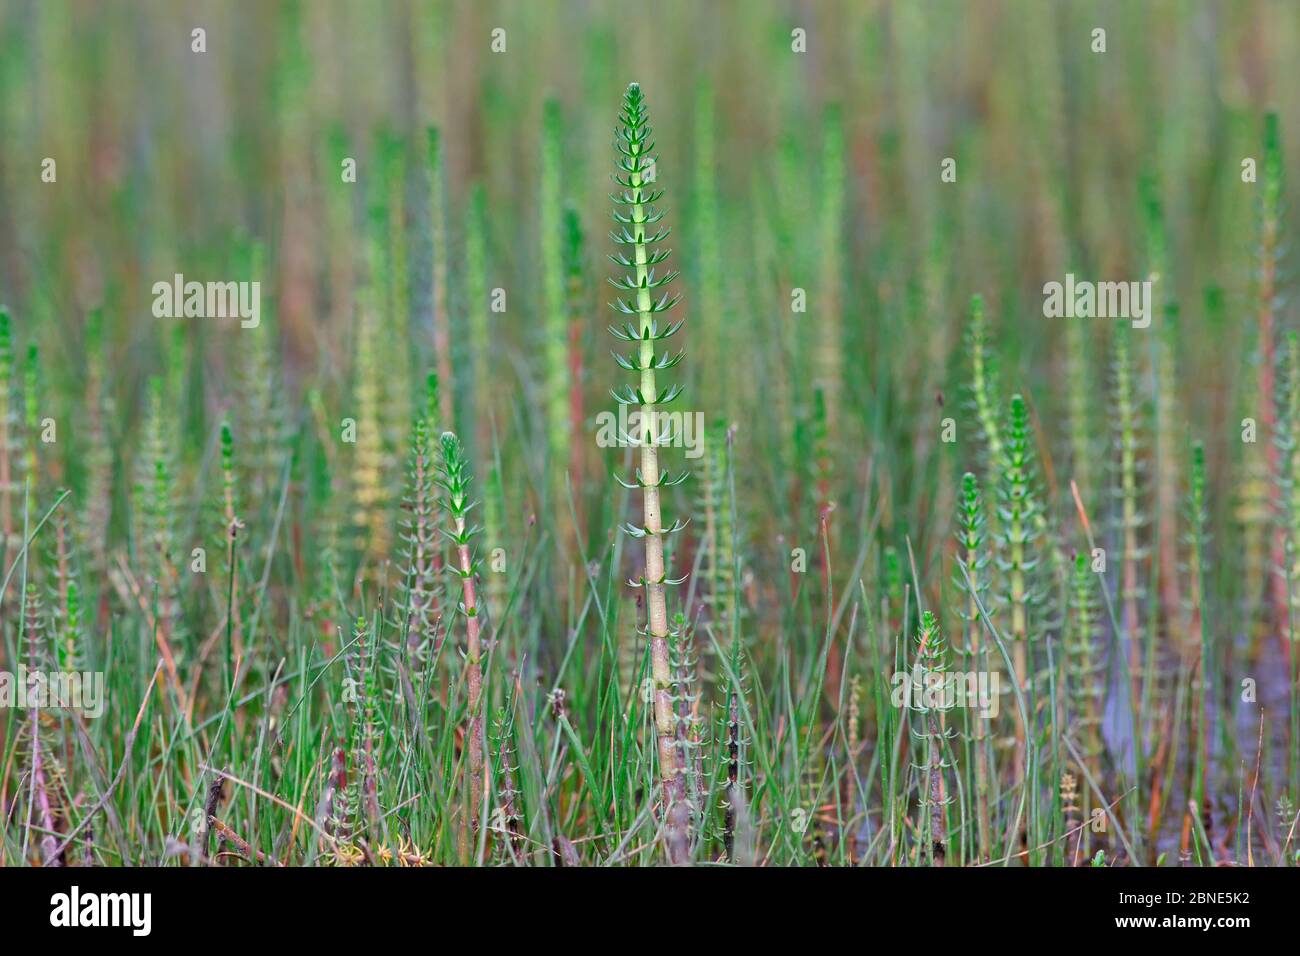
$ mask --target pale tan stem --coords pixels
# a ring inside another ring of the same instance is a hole
[[[654,694],[654,716],[670,858],[674,862],[683,862],[686,849],[682,817],[686,809],[684,786],[677,742],[673,687],[668,641],[669,632],[664,583],[665,575],[659,481],[654,399],[657,395],[654,361],[655,341],[648,334],[653,323],[652,299],[646,286],[648,273],[644,223],[640,222],[646,216],[644,204],[633,203],[636,275],[638,286],[637,301],[641,338],[639,358],[641,396],[651,401],[640,404],[641,478],[644,488],[645,571],[644,575],[648,613],[648,633]],[[632,172],[629,179],[635,196],[641,197],[642,176],[640,172]]]

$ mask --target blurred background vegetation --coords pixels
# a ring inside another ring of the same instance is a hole
[[[554,96],[561,116],[562,196],[580,211],[592,271],[602,277],[613,122],[621,89],[634,78],[651,94],[693,360],[682,366],[693,406],[735,417],[758,399],[810,411],[807,357],[827,307],[841,311],[845,402],[834,446],[848,476],[871,454],[865,438],[884,428],[903,514],[925,486],[906,477],[935,458],[901,453],[936,430],[935,394],[949,380],[969,295],[983,293],[1002,360],[1051,417],[1063,361],[1063,324],[1040,320],[1041,285],[1067,270],[1104,279],[1145,275],[1145,234],[1138,179],[1154,176],[1168,223],[1172,283],[1184,323],[1181,396],[1206,437],[1229,435],[1249,332],[1255,194],[1235,174],[1242,157],[1259,154],[1264,109],[1277,109],[1286,143],[1294,142],[1299,95],[1284,71],[1299,46],[1296,7],[1287,3],[935,3],[282,3],[5,3],[2,11],[0,277],[22,339],[40,344],[51,397],[66,418],[85,364],[85,313],[102,306],[114,397],[126,420],[170,354],[173,326],[149,320],[152,282],[180,272],[198,280],[238,277],[234,239],[254,239],[266,246],[263,288],[279,319],[268,326],[284,374],[284,406],[297,406],[308,378],[343,388],[354,337],[350,292],[376,203],[400,213],[406,234],[409,307],[383,346],[413,378],[433,364],[425,127],[441,129],[449,196],[451,326],[458,347],[468,347],[464,238],[472,188],[482,185],[487,285],[507,290],[507,312],[490,316],[492,395],[473,399],[506,422],[513,395],[539,393],[544,328],[538,206],[543,102]],[[209,423],[236,401],[233,366],[243,336],[193,322],[185,327],[192,418]],[[604,356],[604,294],[592,292],[586,366]],[[357,158],[356,187],[339,186],[339,157]],[[741,449],[755,443],[782,438],[775,430],[740,429]],[[810,290],[809,313],[790,315],[789,288]],[[827,117],[839,116],[843,147],[827,146]],[[940,161],[957,159],[958,183],[940,184]],[[57,159],[58,185],[41,183],[42,158]],[[1227,467],[1223,443],[1209,442],[1212,471]],[[1091,29],[1107,29],[1107,53],[1091,53]],[[207,53],[191,52],[191,29],[206,29]],[[792,29],[807,30],[807,53],[792,53]],[[585,386],[595,400],[608,385],[603,371]],[[506,52],[490,51],[493,28],[506,30]],[[1206,312],[1206,290],[1221,291],[1222,309]],[[1100,349],[1105,323],[1090,327]]]

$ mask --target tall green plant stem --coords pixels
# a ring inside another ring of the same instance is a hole
[[[943,865],[946,853],[944,811],[947,801],[943,776],[943,744],[946,734],[943,724],[943,716],[951,704],[946,698],[948,690],[944,639],[933,612],[924,611],[917,637],[918,646],[916,664],[922,679],[912,692],[923,699],[919,705],[915,699],[913,705],[926,726],[923,735],[925,742],[925,763],[929,836],[927,851],[931,865]],[[938,700],[927,700],[926,696],[935,696]]]
[[[656,341],[673,333],[675,326],[660,331],[654,316],[675,304],[666,292],[657,303],[650,293],[676,276],[671,271],[656,280],[652,266],[667,257],[663,250],[651,252],[650,245],[666,237],[667,231],[661,229],[648,239],[645,229],[663,218],[651,205],[663,193],[647,188],[646,174],[654,167],[648,151],[653,146],[644,97],[638,85],[633,82],[625,94],[620,135],[618,167],[627,177],[614,179],[625,191],[614,199],[630,208],[630,215],[614,214],[624,229],[614,238],[633,247],[633,261],[616,257],[615,262],[635,269],[634,283],[615,281],[616,287],[635,292],[635,306],[621,299],[616,308],[637,315],[636,336],[623,336],[639,342],[635,362],[620,362],[640,376],[638,392],[623,399],[639,405],[640,486],[643,491],[643,526],[637,534],[645,540],[645,582],[649,646],[654,695],[654,717],[669,857],[673,863],[684,862],[689,849],[685,834],[689,812],[685,795],[685,781],[677,735],[665,584],[664,536],[677,528],[664,529],[661,505],[661,479],[658,449],[660,435],[656,429],[656,407],[675,398],[676,389],[659,394],[655,370],[676,364],[674,359],[656,358]]]
[[[645,574],[652,668],[655,687],[655,716],[661,772],[668,812],[672,814],[672,803],[684,800],[684,782],[678,762],[668,641],[669,632],[664,581],[666,575],[663,544],[663,526],[659,482],[659,465],[654,427],[654,403],[644,401],[641,407],[641,462],[644,526],[646,531]],[[636,277],[638,282],[637,305],[642,342],[639,349],[640,373],[641,396],[657,396],[656,372],[653,366],[655,349],[651,334],[651,298],[647,287],[648,271],[643,223],[634,227],[637,239],[635,246]],[[633,204],[633,220],[644,220],[646,207],[639,201]],[[636,196],[641,196],[642,177],[639,171],[630,176]],[[629,93],[629,106],[634,101]]]
[[[462,540],[457,546],[458,569],[462,580],[462,593],[466,616],[467,646],[467,685],[468,707],[467,727],[470,806],[470,828],[476,832],[478,827],[478,814],[483,794],[483,751],[481,637],[476,596],[468,545]],[[461,537],[465,532],[464,518],[458,518],[455,523],[456,534]]]
[[[478,529],[468,525],[467,517],[474,504],[468,498],[469,476],[460,442],[453,432],[445,432],[441,437],[443,476],[440,482],[445,492],[443,501],[451,520],[450,538],[455,552],[454,572],[460,578],[463,610],[466,620],[466,682],[467,692],[466,739],[468,794],[467,826],[463,830],[462,857],[468,854],[469,835],[477,833],[484,790],[484,738],[482,714],[482,648],[475,580],[475,563],[471,549],[471,542]]]
[[[1021,690],[1027,692],[1031,689],[1030,614],[1040,598],[1031,578],[1038,564],[1038,547],[1042,524],[1042,515],[1033,491],[1035,477],[1031,439],[1027,408],[1022,396],[1012,395],[1004,437],[1000,493],[998,540],[1000,545],[999,568],[1003,572],[1006,590],[1005,602],[1011,613],[1010,635],[1013,645],[1015,681]],[[1022,727],[1018,727],[1015,766],[1017,777],[1023,773],[1025,766],[1025,751],[1029,742]]]
[[[966,624],[965,652],[974,668],[988,672],[988,653],[981,636],[982,628],[979,619],[978,595],[988,587],[984,572],[988,562],[984,533],[986,519],[978,480],[972,472],[966,472],[962,479],[962,490],[958,507],[958,530],[956,536],[962,553],[959,559],[969,581],[968,606],[963,614]],[[979,714],[974,714],[975,728],[973,744],[975,755],[978,849],[978,860],[988,860],[990,851],[989,782],[987,719]],[[966,586],[960,578],[954,583],[964,591]]]
[[[1138,531],[1142,520],[1138,510],[1137,463],[1137,418],[1128,340],[1123,329],[1117,331],[1115,343],[1115,402],[1119,435],[1120,464],[1121,526],[1123,539],[1122,592],[1123,623],[1125,638],[1129,643],[1130,673],[1132,684],[1131,705],[1137,706],[1141,676],[1138,565],[1139,550]]]

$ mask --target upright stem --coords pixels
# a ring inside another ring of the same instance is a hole
[[[479,831],[479,816],[484,796],[484,742],[482,712],[482,647],[475,582],[475,564],[470,543],[479,530],[468,525],[467,518],[474,505],[469,498],[468,488],[470,480],[461,445],[454,432],[445,432],[441,439],[443,475],[440,482],[444,492],[442,502],[450,517],[453,529],[448,535],[454,545],[456,558],[455,571],[461,582],[462,602],[466,620],[466,680],[468,699],[465,735],[467,759],[468,801],[466,824],[461,830],[461,856],[464,863],[469,863],[470,837]]]
[[[660,477],[654,421],[656,405],[652,402],[643,402],[640,407],[641,472],[643,485],[643,515],[645,532],[645,584],[647,600],[650,654],[655,693],[654,710],[661,778],[664,790],[666,812],[670,820],[685,795],[676,739],[675,713],[668,641],[668,621],[664,581],[666,575],[663,548],[663,529],[659,482]],[[641,396],[657,396],[656,374],[653,366],[655,349],[651,333],[651,297],[646,285],[648,274],[644,224],[634,225],[636,240],[634,250],[638,288],[637,308],[642,339],[639,350]],[[631,175],[635,195],[641,196],[642,174],[634,171]],[[644,219],[644,203],[635,202],[633,206],[633,220]],[[670,822],[670,853],[672,843]]]
[[[968,658],[981,673],[988,673],[988,656],[982,640],[978,594],[982,586],[981,573],[985,564],[981,550],[984,518],[978,482],[973,473],[967,472],[963,477],[961,508],[961,527],[958,533],[958,540],[964,548],[964,562],[969,580],[968,605],[966,611],[967,632],[965,646]],[[989,859],[989,781],[987,731],[987,718],[980,713],[973,713],[976,781],[978,860],[982,862]]]
[[[483,732],[481,695],[482,681],[480,626],[469,545],[465,539],[466,525],[463,517],[456,519],[456,534],[461,541],[457,549],[466,619],[467,641],[467,679],[468,701],[467,732],[469,791],[469,823],[471,832],[477,832],[479,823],[478,817],[483,795]]]
[[[672,333],[659,330],[654,316],[672,305],[667,296],[656,304],[650,291],[672,280],[671,272],[656,280],[651,267],[666,254],[649,252],[649,245],[667,235],[663,229],[647,240],[646,227],[663,217],[650,206],[660,194],[647,188],[646,173],[654,169],[649,151],[652,146],[644,97],[636,84],[630,85],[625,96],[620,168],[627,174],[626,180],[615,179],[627,188],[618,200],[627,206],[631,215],[615,214],[625,227],[619,240],[633,247],[633,260],[615,259],[636,271],[616,286],[636,293],[634,301],[620,300],[621,309],[638,316],[636,360],[623,366],[639,374],[639,393],[626,399],[639,407],[640,470],[637,481],[643,492],[643,529],[637,533],[645,539],[644,581],[648,613],[648,637],[654,693],[654,716],[669,856],[672,863],[685,862],[689,852],[687,836],[689,810],[685,798],[685,782],[677,738],[673,678],[669,648],[669,628],[665,590],[664,528],[660,501],[661,479],[658,452],[659,430],[655,421],[657,405],[661,402],[656,383],[656,368],[668,368],[675,361],[655,356],[656,342]]]
[[[1126,333],[1122,329],[1117,331],[1116,352],[1117,415],[1120,432],[1120,464],[1121,526],[1123,530],[1122,601],[1124,638],[1128,643],[1131,690],[1130,703],[1135,712],[1141,698],[1140,690],[1143,673],[1139,639],[1140,635],[1138,565],[1138,531],[1141,520],[1138,509],[1137,449],[1136,412],[1132,390],[1131,366]]]

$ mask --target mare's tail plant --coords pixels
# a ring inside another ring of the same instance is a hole
[[[376,714],[377,689],[375,680],[376,654],[375,628],[362,616],[354,624],[354,644],[349,661],[351,686],[348,695],[350,725],[349,760],[351,776],[348,782],[347,805],[351,815],[349,835],[354,840],[363,839],[369,842],[376,838],[379,821],[378,775],[379,761],[377,753],[380,737]]]
[[[1041,601],[1041,594],[1035,586],[1040,538],[1039,509],[1034,490],[1035,476],[1034,459],[1027,408],[1021,394],[1014,394],[1011,399],[1000,471],[997,538],[998,544],[998,568],[1003,576],[1004,593],[1001,602],[1008,610],[1010,621],[1009,635],[1013,642],[1012,653],[1016,682],[1023,691],[1030,691],[1032,682],[1036,620],[1032,620]],[[1018,776],[1025,768],[1025,749],[1028,745],[1025,728],[1017,724],[1016,770]]]
[[[404,506],[407,513],[402,520],[402,563],[397,602],[399,618],[394,629],[398,645],[392,659],[404,684],[403,690],[416,703],[425,692],[427,667],[435,650],[440,613],[438,569],[434,559],[442,543],[438,539],[439,518],[435,493],[435,463],[429,439],[427,422],[421,418],[416,421],[412,434],[408,470],[408,490]]]
[[[462,593],[461,609],[466,619],[466,649],[465,653],[467,704],[465,736],[466,744],[467,807],[466,826],[462,828],[462,859],[468,853],[469,838],[478,832],[484,792],[484,741],[482,687],[482,639],[476,589],[477,562],[471,545],[480,528],[469,524],[469,514],[475,504],[469,497],[470,476],[461,444],[455,433],[445,431],[441,437],[442,472],[439,483],[443,490],[442,501],[452,527],[444,530],[455,550],[452,572],[460,578]]]
[[[1204,588],[1206,565],[1207,530],[1206,475],[1203,445],[1198,441],[1193,445],[1189,497],[1187,509],[1188,530],[1189,624],[1188,645],[1199,660],[1196,681],[1197,695],[1196,699],[1194,773],[1191,793],[1198,807],[1207,808],[1205,783],[1208,766],[1210,725],[1208,703],[1214,677],[1214,662],[1209,643],[1209,632],[1204,619]],[[1292,465],[1300,467],[1300,459],[1293,448]],[[1296,501],[1295,517],[1300,518],[1300,501]],[[1293,390],[1294,397],[1300,401],[1300,391]]]
[[[29,839],[34,830],[40,832],[41,865],[46,866],[62,866],[63,862],[56,852],[65,815],[61,793],[63,789],[63,769],[58,756],[60,748],[57,736],[60,720],[33,703],[24,717],[25,725],[28,790],[32,801],[27,807],[26,832]],[[29,674],[43,674],[49,671],[53,662],[45,632],[45,623],[38,589],[35,584],[28,583],[23,606],[23,628],[22,639],[26,645],[24,664]],[[39,695],[29,694],[29,700],[36,701]],[[33,682],[28,691],[39,685]]]
[[[1105,673],[1100,644],[1100,613],[1097,600],[1097,573],[1092,571],[1088,556],[1082,553],[1076,555],[1065,641],[1067,688],[1066,696],[1073,728],[1077,732],[1086,773],[1100,781],[1102,748],[1101,727],[1104,704]],[[1085,828],[1077,839],[1083,853],[1088,852],[1088,835]]]
[[[949,681],[946,657],[946,642],[934,614],[928,610],[923,612],[916,640],[918,645],[916,660],[918,679],[914,678],[911,699],[913,710],[922,718],[924,730],[912,732],[925,743],[923,753],[925,763],[917,766],[927,775],[922,805],[928,810],[924,822],[928,836],[927,856],[931,865],[943,865],[946,852],[945,808],[948,802],[943,773],[948,764],[944,758],[944,741],[949,732],[943,725],[943,716],[952,706],[952,686]]]
[[[519,770],[514,742],[514,704],[512,694],[505,707],[499,708],[493,722],[492,751],[496,761],[496,790],[498,801],[491,825],[493,829],[504,833],[509,838],[501,841],[502,851],[499,857],[504,861],[514,858],[522,843],[523,828],[522,793],[516,786]]]
[[[967,599],[966,607],[959,606],[959,613],[965,622],[966,631],[964,652],[969,669],[983,673],[988,671],[989,657],[984,641],[983,624],[980,620],[980,604],[988,609],[991,603],[989,572],[990,555],[986,531],[986,515],[979,482],[973,472],[963,474],[958,510],[956,535],[960,550],[958,559],[965,574],[959,572],[954,582]],[[979,857],[981,861],[988,859],[990,852],[990,837],[989,800],[991,755],[988,741],[987,718],[967,707],[967,718],[975,723],[971,746],[973,750],[976,780],[977,831]]]
[[[657,274],[655,267],[667,260],[671,251],[658,245],[670,234],[667,227],[658,226],[665,214],[654,206],[664,193],[652,185],[655,179],[654,145],[644,96],[638,84],[632,82],[625,93],[615,147],[617,152],[615,182],[622,189],[612,196],[618,228],[610,237],[627,250],[610,257],[618,266],[631,271],[610,280],[627,297],[615,297],[614,310],[637,319],[609,329],[618,339],[637,346],[629,355],[615,355],[619,366],[639,377],[637,387],[626,385],[613,392],[616,402],[639,411],[639,435],[632,436],[641,456],[634,483],[620,482],[643,491],[643,526],[624,525],[624,531],[645,542],[645,568],[638,585],[645,587],[648,623],[647,627],[654,693],[654,714],[668,856],[673,863],[685,862],[689,852],[688,831],[689,808],[686,799],[684,770],[677,742],[674,685],[669,645],[669,622],[665,588],[681,582],[668,579],[664,555],[664,538],[682,527],[678,521],[665,529],[661,507],[661,489],[680,483],[687,474],[672,479],[660,471],[658,451],[669,435],[658,427],[656,410],[672,402],[680,393],[680,386],[659,389],[656,373],[675,366],[683,356],[667,350],[656,355],[657,344],[679,331],[681,320],[661,326],[659,316],[674,307],[679,297],[666,291],[657,293],[679,274],[671,269]]]
[[[999,568],[1006,574],[1006,593],[1002,599],[1010,612],[1010,636],[1015,642],[1013,653],[1017,680],[1023,690],[1028,686],[1032,664],[1029,643],[1032,625],[1031,616],[1039,596],[1033,583],[1038,560],[1037,504],[1034,492],[1035,472],[1027,408],[1021,395],[1012,396],[1006,430],[1005,459],[1001,464],[999,516],[1001,520],[998,531],[1000,550]]]
[[[1145,552],[1139,542],[1139,536],[1146,519],[1140,510],[1139,465],[1140,438],[1138,422],[1139,416],[1128,337],[1125,329],[1117,329],[1114,350],[1114,417],[1118,457],[1118,496],[1120,503],[1119,525],[1123,560],[1121,585],[1122,621],[1125,639],[1128,643],[1130,675],[1132,686],[1131,704],[1136,708],[1139,697],[1139,681],[1142,670],[1140,653],[1142,644],[1139,606],[1143,594],[1139,578],[1139,562],[1145,558]]]
[[[739,813],[746,799],[745,784],[742,774],[745,769],[750,742],[742,722],[742,712],[747,691],[745,658],[738,636],[733,636],[729,651],[730,664],[723,704],[724,731],[718,736],[725,741],[725,755],[726,781],[720,803],[723,814],[723,841],[728,862],[735,862],[735,839]]]
[[[704,768],[704,723],[699,713],[698,676],[698,656],[692,627],[682,614],[677,613],[671,626],[669,644],[671,665],[676,686],[678,744],[687,799],[693,818],[702,823],[703,819],[702,809],[706,786]]]
[[[178,583],[175,563],[175,530],[174,525],[175,497],[173,488],[175,465],[168,439],[173,430],[169,420],[170,412],[164,397],[162,379],[155,377],[149,382],[149,405],[144,428],[144,445],[138,458],[134,505],[137,531],[136,556],[147,570],[151,585],[151,593],[145,596],[152,614],[156,602],[152,588],[156,588],[157,625],[165,638],[172,638],[179,613],[176,600]]]

